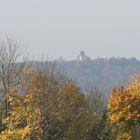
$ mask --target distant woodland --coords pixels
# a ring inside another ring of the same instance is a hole
[[[97,87],[95,88],[100,88],[107,96],[109,92],[109,91],[115,87],[115,86],[126,85],[131,81],[131,76],[134,74],[139,74],[140,72],[140,61],[139,61],[134,58],[130,59],[124,58],[114,58],[106,59],[101,58],[97,59],[88,61],[80,62],[76,61],[64,62],[58,62],[58,65],[69,77],[70,78],[76,81],[84,91]]]

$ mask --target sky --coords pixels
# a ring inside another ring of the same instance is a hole
[[[113,56],[118,57],[135,57],[140,60],[140,0],[0,0],[0,37],[7,36],[11,37],[18,40],[24,44],[22,45],[27,47],[29,57],[39,58],[41,55],[48,56],[55,59],[62,56],[66,59],[72,59],[76,58],[80,51],[83,50],[85,51],[87,55],[94,59],[100,57],[104,58],[108,58]]]

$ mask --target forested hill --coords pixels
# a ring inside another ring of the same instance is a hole
[[[57,62],[59,67],[65,72],[67,73],[67,75],[78,83],[82,89],[87,90],[96,87],[100,88],[105,94],[108,94],[110,90],[114,87],[118,86],[122,84],[126,84],[129,82],[132,75],[138,73],[136,74],[140,73],[140,61],[139,61],[134,58],[130,59],[122,58],[111,58],[109,59],[98,59],[86,61],[64,61],[66,62],[62,61]]]

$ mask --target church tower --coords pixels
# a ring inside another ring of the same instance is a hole
[[[87,56],[84,51],[81,51],[80,54],[77,59],[79,61],[89,61],[90,59],[91,58]]]

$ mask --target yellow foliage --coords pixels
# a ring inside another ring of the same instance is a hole
[[[9,114],[7,118],[3,119],[3,123],[5,124],[7,128],[6,130],[1,132],[0,137],[0,139],[5,140],[29,140],[29,135],[30,137],[31,133],[36,125],[36,121],[37,121],[35,114],[36,112],[32,107],[32,96],[31,94],[27,94],[21,95],[17,93],[10,93],[8,97],[7,95],[7,98],[10,104],[10,109]]]
[[[140,107],[139,109],[140,101],[140,84],[138,83],[139,84],[131,85],[127,88],[123,88],[125,87],[118,88],[112,91],[111,96],[108,102],[108,106],[109,110],[108,117],[111,122],[126,122],[135,120],[139,120],[140,118]]]
[[[131,126],[133,127],[140,119],[140,81],[135,79],[133,79],[132,83],[126,87],[115,88],[111,93],[110,99],[108,101],[108,108],[109,110],[107,114],[109,122],[117,124],[118,126],[124,124],[130,132],[129,133],[123,132],[119,139],[119,140],[128,139],[126,140],[131,140]]]
[[[131,132],[124,132],[118,136],[117,139],[118,140],[133,140],[131,134]]]

